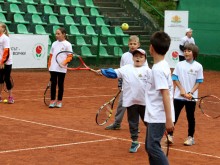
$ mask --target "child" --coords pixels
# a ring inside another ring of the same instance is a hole
[[[8,101],[9,104],[13,104],[14,102],[14,100],[12,96],[12,85],[10,80],[10,76],[12,68],[12,57],[9,52],[10,50],[10,40],[8,36],[9,35],[7,29],[6,25],[4,23],[0,23],[0,102],[2,102],[2,97],[1,93],[2,93],[3,84],[5,81],[7,89],[9,94]]]
[[[146,91],[146,108],[144,121],[148,123],[146,134],[145,147],[148,154],[149,158],[150,165],[169,165],[168,160],[164,153],[161,149],[160,142],[166,130],[168,132],[173,131],[174,127],[173,123],[174,119],[173,96],[173,83],[171,77],[171,72],[168,63],[164,59],[164,57],[169,48],[171,40],[169,36],[164,32],[155,32],[151,37],[150,42],[150,46],[149,51],[154,60],[154,64],[152,68],[152,84],[149,90]]]
[[[120,68],[121,67],[128,64],[132,64],[134,63],[133,58],[132,52],[140,47],[139,37],[135,35],[130,35],[128,43],[129,51],[123,54],[121,58],[120,64]],[[126,108],[122,106],[122,97],[123,93],[122,91],[119,99],[118,104],[118,105],[115,116],[115,120],[113,124],[111,124],[104,129],[108,130],[117,130],[121,128],[121,124],[124,114],[126,110]],[[121,91],[122,88],[122,79],[119,79],[118,82],[118,86]],[[148,65],[147,60],[146,59],[145,65],[149,66]]]
[[[103,69],[96,71],[99,73],[109,78],[122,78],[123,80],[123,93],[122,98],[123,96],[123,101],[122,106],[127,108],[127,113],[129,125],[129,128],[131,136],[132,142],[131,147],[129,151],[132,153],[137,152],[137,150],[140,146],[139,142],[138,141],[138,135],[139,115],[143,121],[144,123],[145,103],[145,92],[148,88],[151,76],[151,72],[150,68],[146,65],[144,65],[146,61],[146,54],[144,50],[142,49],[138,49],[132,52],[134,64],[129,64],[122,67],[114,70],[110,68],[111,69]]]
[[[173,80],[176,85],[174,96],[175,121],[175,125],[177,123],[178,119],[178,118],[183,107],[185,106],[186,114],[188,122],[188,136],[183,144],[189,146],[195,144],[194,138],[195,126],[195,114],[194,114],[196,106],[196,101],[191,101],[191,97],[198,98],[198,89],[199,85],[203,82],[204,77],[203,76],[203,68],[201,64],[194,60],[197,58],[198,52],[198,47],[191,43],[185,45],[184,50],[185,61],[178,62],[173,72],[172,78]],[[172,131],[168,137],[169,143],[173,143],[173,133]]]
[[[57,54],[62,51],[71,51],[72,53],[72,47],[71,43],[67,41],[66,31],[65,29],[61,27],[56,30],[56,37],[57,41],[53,42],[50,53],[50,57],[48,63],[48,65],[51,77],[50,79],[51,81],[51,101],[49,107],[50,108],[55,108],[53,107],[61,108],[62,106],[62,101],[64,89],[64,81],[67,70],[68,69],[62,68],[57,64],[56,59],[56,54]],[[63,52],[64,59],[65,59],[63,63],[65,65],[72,60],[72,54],[64,53]],[[58,83],[58,93],[57,102],[56,99],[56,91],[57,81]]]

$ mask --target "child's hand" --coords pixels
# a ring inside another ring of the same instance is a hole
[[[169,132],[173,132],[174,130],[174,125],[172,121],[173,120],[168,120],[170,121],[166,121],[166,130],[169,134]]]
[[[182,89],[180,90],[180,94],[183,98],[184,97],[186,93],[184,89]]]
[[[98,75],[102,75],[102,73],[100,69],[98,70],[96,70],[96,72]]]
[[[1,64],[0,62],[0,69],[4,69],[4,64]]]
[[[185,98],[189,100],[192,100],[192,96],[193,97],[191,93],[188,93],[184,95]]]

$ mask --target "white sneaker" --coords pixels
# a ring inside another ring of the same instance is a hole
[[[195,144],[194,138],[190,136],[189,135],[184,143],[184,145],[189,146],[191,146]]]
[[[173,136],[168,134],[167,137],[169,138],[165,140],[166,145],[167,143],[172,144],[174,144]]]

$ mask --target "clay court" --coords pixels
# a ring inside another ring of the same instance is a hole
[[[0,138],[0,164],[14,165],[20,164],[24,165],[37,164],[49,165],[47,164],[60,165],[92,165],[145,165],[149,164],[147,155],[144,146],[146,128],[141,122],[140,129],[139,139],[141,146],[137,153],[132,154],[128,152],[131,144],[126,115],[123,121],[121,130],[113,131],[104,130],[105,126],[98,126],[95,122],[95,116],[98,109],[102,104],[111,98],[117,91],[117,80],[113,80],[98,76],[91,72],[87,71],[78,71],[70,72],[66,75],[65,86],[65,90],[62,108],[49,109],[43,102],[43,94],[49,79],[49,73],[46,71],[34,71],[14,70],[12,74],[15,84],[13,91],[15,99],[15,104],[0,104],[0,125],[1,129]],[[220,119],[210,119],[204,116],[197,107],[196,116],[196,130],[195,137],[196,145],[189,147],[182,144],[187,135],[187,124],[184,110],[182,113],[179,120],[175,128],[175,144],[170,148],[169,159],[171,165],[218,165],[220,161]],[[205,81],[200,87],[200,96],[209,94],[213,94],[220,97],[220,72],[208,71],[204,71]],[[114,114],[113,116],[106,125],[112,123],[114,119]],[[3,97],[7,97],[7,93],[3,93]]]

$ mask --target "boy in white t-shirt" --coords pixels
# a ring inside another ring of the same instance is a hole
[[[103,75],[109,78],[122,78],[123,80],[123,93],[122,98],[123,96],[123,101],[122,106],[127,108],[127,113],[129,125],[130,134],[131,134],[132,143],[129,152],[133,153],[136,152],[140,145],[138,141],[138,134],[139,118],[140,116],[142,120],[144,123],[145,105],[145,91],[149,89],[151,78],[151,70],[146,64],[145,66],[146,58],[146,54],[144,50],[142,49],[137,49],[131,54],[133,54],[133,58],[134,64],[128,64],[118,69],[111,69],[113,68],[106,69],[102,69],[97,71],[98,73]]]
[[[0,23],[0,103],[3,100],[1,95],[4,81],[6,84],[6,85],[8,92],[9,96],[8,97],[8,102],[9,104],[13,104],[14,103],[14,99],[12,96],[12,85],[10,79],[11,72],[12,68],[12,55],[10,55],[10,40],[8,36],[9,36],[7,28],[5,24],[4,23]]]
[[[67,41],[66,30],[62,27],[61,27],[56,30],[56,41],[54,41],[51,47],[50,53],[50,57],[48,63],[48,67],[50,72],[51,78],[50,77],[51,85],[51,99],[50,103],[49,108],[55,108],[53,107],[61,108],[62,106],[62,102],[64,90],[64,83],[65,77],[67,70],[66,68],[61,68],[56,61],[56,56],[59,52],[64,51],[68,51],[72,52],[72,47],[71,43]],[[62,55],[63,61],[63,65],[65,65],[72,60],[72,54],[70,53],[63,53]],[[56,87],[58,83],[58,92],[57,101],[56,98]]]
[[[166,130],[168,132],[173,131],[174,127],[174,119],[173,96],[173,83],[171,77],[171,72],[168,63],[164,59],[164,57],[169,48],[171,40],[168,34],[164,32],[155,32],[151,37],[150,42],[150,46],[149,51],[154,60],[154,64],[152,68],[152,84],[149,90],[146,91],[146,105],[145,116],[144,120],[148,123],[146,134],[145,148],[148,154],[150,165],[168,165],[169,163],[167,158],[164,153],[161,149],[160,142]]]
[[[194,116],[196,105],[196,101],[191,101],[191,97],[198,98],[198,90],[199,86],[203,81],[204,78],[203,73],[203,68],[201,64],[194,60],[197,58],[198,52],[198,47],[195,45],[191,43],[192,44],[186,44],[184,48],[184,55],[186,60],[182,61],[178,63],[177,64],[173,72],[172,78],[174,82],[176,85],[174,96],[175,119],[175,124],[177,123],[180,113],[184,106],[185,106],[186,113],[188,124],[188,136],[184,142],[184,145],[189,146],[195,144],[194,138],[195,126],[195,114]],[[173,132],[171,132],[168,136],[168,142],[172,144],[173,142]]]

